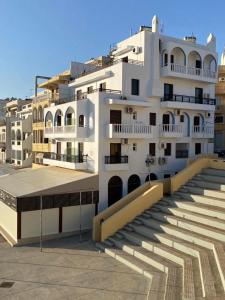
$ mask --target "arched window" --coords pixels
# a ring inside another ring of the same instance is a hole
[[[170,54],[170,63],[175,65],[184,66],[186,65],[186,55],[184,51],[180,47],[177,47],[173,48]],[[174,71],[176,71],[175,69]]]
[[[21,141],[21,131],[18,129],[17,128],[16,135],[16,139],[19,141]]]
[[[42,106],[39,106],[38,109],[38,121],[43,122],[43,110]]]
[[[108,185],[108,206],[110,206],[114,204],[116,202],[122,198],[123,192],[123,186],[122,179],[118,176],[114,176],[109,180]]]
[[[75,123],[75,113],[73,108],[72,107],[68,107],[68,108],[65,115],[65,126],[67,126],[74,125]]]
[[[141,181],[138,175],[134,174],[135,175],[131,175],[128,180],[128,193],[132,192],[134,190],[140,186],[141,185]]]
[[[217,70],[217,62],[214,56],[210,54],[209,55],[205,55],[207,56],[205,57],[203,62],[204,76],[211,78],[215,78]]]
[[[188,56],[188,74],[193,75],[197,75],[197,76],[201,75],[202,63],[202,59],[200,55],[197,51],[191,51]]]
[[[84,127],[84,115],[80,115],[79,118],[79,127]]]
[[[55,114],[55,118],[54,123],[55,126],[62,126],[63,124],[63,119],[62,121],[63,117],[63,114],[61,110],[59,109],[58,109]]]
[[[35,107],[33,110],[33,123],[36,123],[37,121],[37,110]]]
[[[48,111],[45,117],[45,127],[52,127],[53,125],[53,116],[51,112],[49,111]]]

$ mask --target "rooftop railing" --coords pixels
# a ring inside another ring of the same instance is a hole
[[[177,94],[173,95],[164,95],[161,99],[162,102],[167,101],[181,102],[192,103],[198,104],[215,105],[216,103],[216,99],[208,98],[200,98],[192,96],[180,95],[176,95]]]
[[[49,152],[48,153],[44,153],[44,158],[49,159],[61,161],[73,163],[82,163],[87,162],[87,155],[77,155],[61,154]]]

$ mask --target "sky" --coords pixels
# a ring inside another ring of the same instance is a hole
[[[190,0],[186,1],[178,0],[116,0],[110,1],[102,0],[0,0],[0,98],[13,97],[30,97],[34,92],[34,75],[52,76],[69,68],[70,61],[84,61],[96,56],[107,54],[111,44],[129,37],[131,31],[136,32],[140,25],[151,25],[151,18],[157,13],[163,29],[163,34],[182,38],[187,35],[195,35],[200,43],[205,43],[208,36],[211,32],[216,36],[219,58],[225,45],[225,0]]]

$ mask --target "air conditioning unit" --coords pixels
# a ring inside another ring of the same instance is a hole
[[[204,93],[204,98],[209,99],[210,98],[210,94],[208,93]]]
[[[133,112],[133,108],[131,107],[127,107],[126,110],[127,113],[132,114]]]
[[[179,116],[181,112],[179,111],[181,110],[177,109],[176,108],[175,113],[178,117]]]
[[[122,138],[121,141],[122,144],[124,145],[128,145],[128,139],[126,138]]]
[[[136,47],[133,48],[133,53],[137,54],[141,53],[141,47],[136,46]]]
[[[159,157],[158,160],[159,165],[163,165],[166,164],[166,158],[164,157]]]
[[[164,143],[160,143],[159,146],[160,149],[165,149],[166,148],[166,144]]]

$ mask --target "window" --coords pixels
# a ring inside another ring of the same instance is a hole
[[[195,94],[196,102],[198,103],[202,103],[203,97],[203,89],[201,88],[195,88]]]
[[[149,125],[156,126],[156,113],[150,113],[149,116]]]
[[[201,154],[201,143],[195,143],[195,155]]]
[[[84,115],[80,115],[79,118],[79,127],[84,127]]]
[[[180,122],[182,122],[183,124],[184,120],[184,115],[181,115],[180,118]]]
[[[164,150],[164,155],[167,156],[171,156],[171,143],[166,143],[166,148]]]
[[[164,96],[165,100],[172,100],[173,98],[173,84],[169,84],[165,83],[164,86]]]
[[[137,79],[132,79],[131,82],[131,94],[134,95],[139,95],[139,80]]]
[[[137,120],[137,112],[133,112],[132,116],[133,120]]]
[[[154,156],[155,156],[155,143],[149,143],[149,155]]]
[[[171,54],[170,59],[171,64],[174,64],[174,55],[172,55]]]
[[[164,58],[164,66],[167,66],[168,64],[168,55],[169,54],[165,53]]]
[[[99,85],[99,90],[101,91],[105,91],[106,89],[106,82],[104,82]]]
[[[133,151],[135,151],[136,153],[137,149],[137,144],[135,143],[133,143]]]
[[[170,178],[171,175],[169,174],[164,174],[164,178]]]
[[[93,92],[93,86],[89,86],[87,89],[87,93],[89,94]]]
[[[76,94],[77,96],[77,100],[81,100],[82,98],[82,90],[77,90]]]
[[[216,115],[215,118],[215,123],[222,123],[223,125],[224,121],[224,116],[222,115]]]

